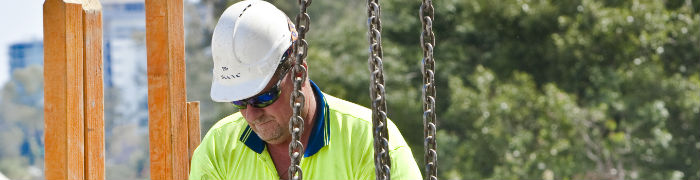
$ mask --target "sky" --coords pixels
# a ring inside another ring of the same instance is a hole
[[[43,31],[42,5],[45,0],[0,0],[4,6],[0,6],[0,24],[2,28],[0,28],[0,88],[3,87],[9,78],[9,45],[13,43],[38,39],[42,39],[43,35]]]

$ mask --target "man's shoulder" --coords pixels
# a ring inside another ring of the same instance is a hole
[[[344,100],[324,93],[324,96],[330,109],[331,113],[341,114],[347,116],[353,117],[361,121],[369,123],[371,126],[372,120],[372,110],[366,107]],[[395,126],[391,118],[387,117],[387,120],[390,126]]]
[[[329,110],[333,113],[338,113],[354,117],[363,120],[371,122],[372,114],[371,110],[366,107],[347,101],[324,93],[325,99],[329,107]]]
[[[229,152],[228,150],[232,150],[239,147],[238,140],[247,124],[240,114],[241,113],[235,113],[222,119],[210,128],[195,151],[195,155],[196,154],[203,156],[207,156],[210,158],[219,156],[223,155],[216,153]]]
[[[334,130],[342,133],[335,133],[331,139],[336,138],[331,145],[341,147],[333,149],[340,149],[344,150],[336,153],[350,153],[351,160],[355,163],[359,160],[366,156],[371,157],[367,161],[370,165],[366,166],[371,167],[370,171],[374,169],[371,163],[373,162],[370,154],[374,152],[372,149],[373,145],[372,116],[372,110],[366,107],[334,97],[330,95],[324,94],[326,100],[332,115],[336,117],[333,122],[338,124]],[[420,179],[421,175],[410,148],[404,139],[397,126],[393,123],[391,119],[387,119],[389,135],[389,149],[392,162],[397,162],[392,167],[392,178],[397,179]],[[338,154],[331,154],[335,157],[345,157]]]
[[[353,131],[368,131],[371,133],[372,127],[372,110],[357,104],[343,100],[339,98],[334,97],[330,95],[324,94],[332,114],[344,116],[343,120],[338,123],[344,124],[347,123],[353,124]],[[400,147],[406,146],[405,141],[398,128],[392,120],[388,116],[387,118],[388,127],[389,135],[393,138],[389,145],[395,148]]]
[[[244,119],[241,113],[239,112],[237,112],[230,115],[219,120],[216,124],[211,127],[211,129],[218,129],[223,127],[238,126],[242,125],[246,125],[248,124],[244,123]]]
[[[239,113],[235,113],[220,120],[210,128],[201,142],[192,155],[190,175],[194,179],[209,179],[205,177],[213,177],[213,179],[230,179],[230,177],[235,177],[242,172],[258,172],[250,169],[241,170],[236,166],[229,166],[241,163],[246,164],[251,164],[256,163],[257,157],[256,152],[246,147],[240,138],[247,126],[245,119]],[[252,178],[255,179],[268,179],[266,178]]]
[[[247,124],[239,111],[235,113],[223,118],[213,125],[209,130],[205,138],[209,137],[212,138],[216,136],[229,136],[233,135],[240,134],[243,129]]]

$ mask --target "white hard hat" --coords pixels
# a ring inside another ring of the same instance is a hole
[[[265,88],[272,77],[283,55],[296,38],[296,32],[294,26],[285,14],[270,3],[259,0],[246,0],[234,4],[227,8],[220,18],[213,33],[211,46],[214,65],[211,92],[211,98],[218,102],[229,102],[244,99],[255,95]]]

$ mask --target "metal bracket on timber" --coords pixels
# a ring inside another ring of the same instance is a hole
[[[188,111],[188,106],[186,102],[186,89],[184,35],[183,0],[149,0],[145,2],[146,12],[146,35],[148,75],[149,134],[151,179],[187,179],[189,170],[189,148],[190,144],[189,131],[197,132],[197,137],[191,141],[199,144],[199,117],[198,104],[190,106],[197,107],[197,112]],[[196,118],[196,127],[188,127],[188,113],[190,118]]]
[[[102,63],[102,19],[100,2],[96,0],[46,0],[43,8],[44,22],[44,61],[45,105],[44,109],[45,135],[45,171],[46,179],[104,179],[104,129]]]

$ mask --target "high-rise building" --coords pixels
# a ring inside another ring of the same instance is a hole
[[[145,28],[145,7],[144,0],[102,0],[104,47],[104,73],[106,88],[112,89],[111,93],[119,94],[115,96],[107,96],[118,98],[119,103],[115,106],[114,112],[120,114],[121,119],[113,121],[118,124],[127,123],[136,123],[140,121],[147,121],[148,114],[147,109],[147,94],[147,56],[145,36],[146,33]]]
[[[32,40],[30,41],[18,42],[10,45],[9,52],[10,57],[9,61],[10,67],[10,74],[12,74],[15,70],[27,67],[32,64],[43,65],[43,40]]]
[[[9,50],[10,60],[9,58],[10,70],[10,80],[14,85],[17,94],[13,98],[15,102],[28,106],[40,107],[43,103],[43,93],[37,89],[40,85],[35,84],[31,85],[33,82],[20,81],[19,78],[15,77],[17,71],[33,66],[43,66],[43,41],[39,40],[28,40],[30,41],[17,42],[10,45]],[[44,76],[40,74],[35,77],[38,79]]]
[[[145,6],[143,0],[102,0],[103,14],[103,20],[104,44],[105,84],[109,87],[116,86],[127,87],[125,86],[133,87],[134,78],[139,78],[134,76],[138,75],[137,71],[145,71],[146,65],[145,25]]]

